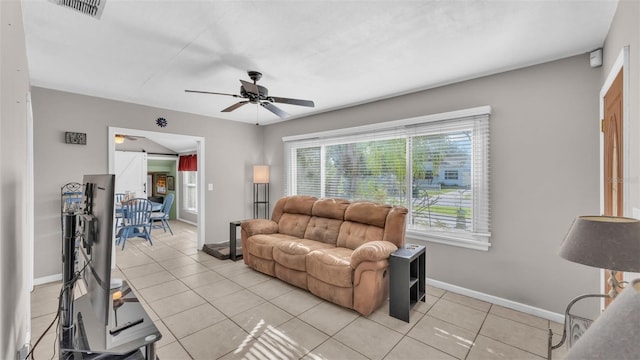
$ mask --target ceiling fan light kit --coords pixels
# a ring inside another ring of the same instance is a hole
[[[283,119],[291,116],[286,112],[273,104],[280,103],[301,106],[312,107],[316,106],[313,101],[307,100],[269,96],[267,87],[257,85],[257,81],[261,79],[262,73],[255,71],[248,71],[249,78],[253,81],[253,83],[241,80],[240,95],[214,92],[194,90],[186,90],[184,92],[231,96],[238,98],[247,99],[238,102],[220,111],[223,112],[231,112],[244,105],[250,103],[260,105],[274,114]]]

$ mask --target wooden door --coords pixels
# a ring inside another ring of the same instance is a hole
[[[604,192],[604,215],[613,216],[624,216],[623,198],[623,181],[624,177],[623,160],[623,72],[621,69],[604,97],[604,118],[602,121],[603,142]],[[605,279],[605,292],[609,292],[610,286]],[[619,272],[617,275],[618,280],[622,281],[623,273]],[[607,298],[605,301],[605,307],[611,300]]]

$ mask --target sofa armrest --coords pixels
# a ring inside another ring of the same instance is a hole
[[[390,242],[386,241],[371,241],[361,245],[355,249],[351,256],[351,268],[356,269],[360,263],[367,261],[377,261],[387,259],[389,258],[390,254],[397,250],[397,246]]]
[[[249,220],[246,220],[241,223],[241,228],[246,232],[248,237],[259,234],[272,234],[278,232],[278,224],[272,220],[262,219],[253,219]]]

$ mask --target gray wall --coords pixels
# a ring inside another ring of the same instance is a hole
[[[27,166],[27,94],[29,90],[29,78],[26,57],[25,41],[20,3],[16,1],[0,1],[0,200],[0,319],[0,359],[15,359],[17,350],[25,344],[30,327],[30,296],[31,284],[30,278],[29,230],[26,223],[28,197]]]
[[[212,182],[214,191],[205,191],[206,219],[200,224],[206,228],[206,243],[225,242],[228,238],[228,222],[251,217],[251,173],[252,165],[263,161],[259,147],[262,130],[254,125],[229,121],[128,103],[34,87],[33,91],[35,178],[35,279],[61,273],[60,254],[61,242],[59,213],[60,209],[60,187],[70,181],[81,182],[83,174],[94,173],[106,173],[108,169],[108,126],[172,133],[205,137],[205,185]],[[64,144],[64,131],[82,132],[87,133],[87,146]],[[166,128],[157,127],[154,120],[161,116],[168,120],[169,124]]]
[[[492,106],[491,127],[491,159],[492,247],[486,252],[431,243],[427,243],[427,269],[429,278],[560,313],[571,298],[579,294],[598,291],[599,277],[598,270],[574,264],[560,258],[556,252],[574,217],[581,214],[597,214],[599,203],[599,159],[598,94],[602,70],[590,68],[587,54],[508,72],[302,119],[270,125],[265,128],[265,161],[272,166],[272,198],[283,196],[283,136],[349,127],[487,105]]]

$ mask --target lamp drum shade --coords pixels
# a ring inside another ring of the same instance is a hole
[[[253,168],[253,183],[256,184],[263,184],[269,183],[269,166],[267,165],[254,165]]]
[[[571,226],[558,252],[561,257],[570,261],[598,268],[626,272],[640,272],[640,220],[624,217],[602,216],[578,216]]]

